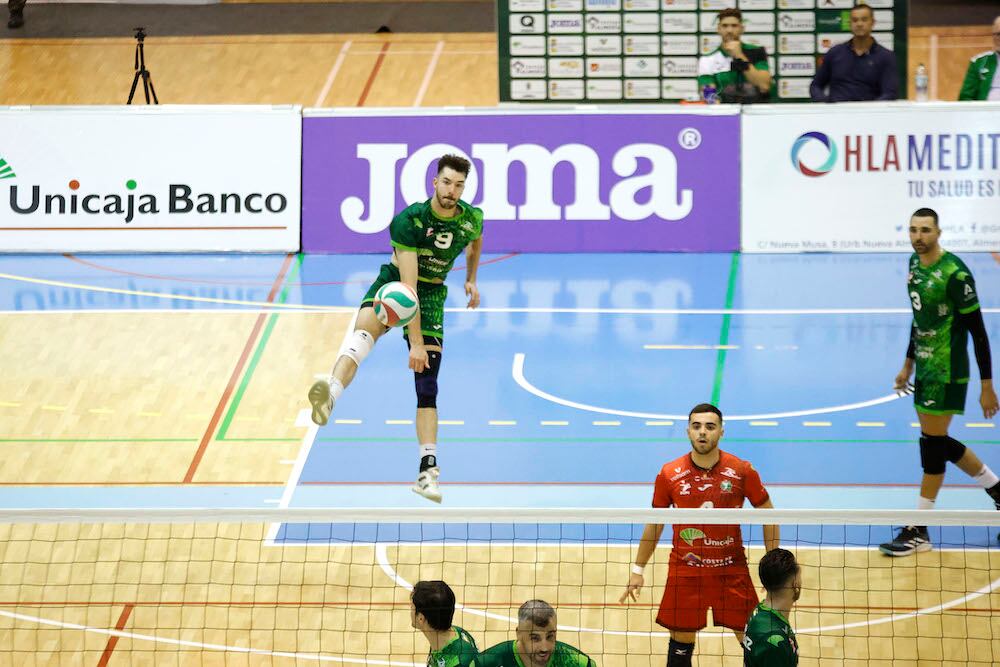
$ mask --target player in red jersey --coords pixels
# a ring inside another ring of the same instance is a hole
[[[670,630],[667,667],[691,667],[697,632],[707,626],[707,609],[712,608],[715,625],[731,628],[742,643],[744,626],[759,601],[749,573],[740,525],[674,525],[667,580],[656,622]],[[714,404],[699,404],[691,410],[687,432],[692,446],[689,453],[663,466],[655,481],[652,507],[705,508],[740,508],[746,499],[756,508],[773,508],[772,504],[757,472],[750,463],[720,450],[718,444],[723,434],[722,413]],[[648,524],[644,530],[627,587],[619,602],[637,601],[639,591],[644,584],[643,572],[661,537],[664,525]],[[763,526],[766,551],[779,547],[779,526]]]

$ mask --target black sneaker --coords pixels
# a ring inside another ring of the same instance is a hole
[[[24,20],[23,9],[16,10],[10,10],[9,19],[7,26],[10,29],[14,29],[22,27],[24,24]]]
[[[896,557],[907,556],[919,552],[930,551],[932,547],[926,527],[907,526],[901,529],[896,537],[892,542],[881,544],[878,549],[885,555]]]

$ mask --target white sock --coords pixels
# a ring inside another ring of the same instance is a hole
[[[329,381],[330,387],[330,393],[332,398],[335,403],[342,394],[345,388],[343,384],[337,379],[331,377]]]
[[[993,488],[1000,480],[997,476],[985,463],[979,473],[973,476],[974,480],[985,489]]]
[[[420,457],[422,458],[426,456],[436,456],[436,443],[420,443]]]
[[[928,499],[921,496],[918,498],[917,509],[920,510],[928,510],[933,509],[936,501],[936,499]]]

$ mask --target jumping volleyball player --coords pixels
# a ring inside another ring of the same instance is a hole
[[[314,383],[309,392],[313,422],[321,426],[327,423],[336,401],[353,379],[358,367],[388,328],[377,319],[372,305],[378,288],[389,282],[401,281],[415,289],[419,300],[419,312],[403,331],[409,350],[408,365],[414,372],[417,399],[416,428],[420,451],[419,473],[412,491],[434,502],[441,502],[436,446],[438,419],[436,404],[438,389],[437,379],[442,359],[444,308],[447,292],[445,280],[457,257],[465,250],[467,265],[465,287],[469,308],[477,308],[480,300],[476,279],[482,246],[483,212],[460,199],[472,163],[459,156],[445,155],[438,161],[433,197],[425,202],[412,204],[394,217],[390,225],[392,252],[390,263],[382,265],[379,275],[366,294],[358,310],[356,327],[344,352],[337,360],[330,377]]]

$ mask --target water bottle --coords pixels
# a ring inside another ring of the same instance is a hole
[[[919,64],[916,70],[914,78],[915,90],[915,99],[919,102],[924,102],[928,101],[928,89],[929,79],[927,69],[924,64]]]
[[[708,104],[717,104],[719,101],[716,85],[712,84],[708,84],[703,87],[702,94],[704,101]]]

